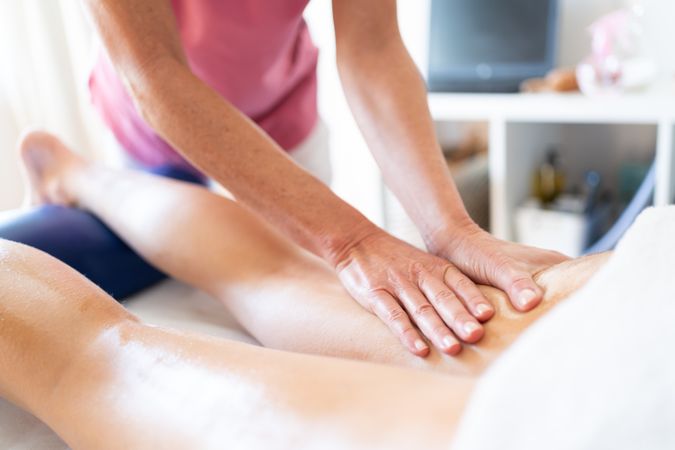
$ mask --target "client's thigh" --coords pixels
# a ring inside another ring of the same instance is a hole
[[[478,374],[521,334],[526,327],[581,286],[605,262],[606,254],[571,261],[552,267],[536,276],[536,280],[545,290],[544,300],[539,307],[529,313],[521,313],[514,310],[504,293],[496,289],[484,286],[480,289],[495,306],[497,311],[494,317],[487,323],[485,337],[477,344],[465,346],[458,356],[450,357],[434,351],[426,358],[417,357],[407,352],[379,319],[365,310],[350,298],[332,272],[310,257],[302,264],[298,263],[291,265],[274,279],[268,279],[265,286],[245,296],[230,296],[223,300],[238,319],[263,345],[280,349],[437,370],[453,373]]]
[[[299,441],[307,448],[322,448],[328,440],[341,448],[409,448],[416,444],[429,448],[446,448],[473,383],[466,379],[453,379],[399,369],[280,352],[226,341],[144,326],[108,296],[71,269],[43,253],[21,245],[0,241],[0,394],[40,417],[74,449],[141,448],[219,448],[236,446],[250,448],[295,448]]]

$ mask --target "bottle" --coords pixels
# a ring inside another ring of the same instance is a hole
[[[557,199],[564,189],[565,179],[564,175],[559,165],[559,156],[557,151],[553,148],[548,150],[545,161],[537,169],[534,174],[533,181],[533,186],[534,196],[545,206],[549,205]]]

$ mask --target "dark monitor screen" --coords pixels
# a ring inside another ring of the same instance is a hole
[[[538,75],[552,67],[554,58],[556,2],[552,0],[433,0],[431,10],[429,60],[429,76],[439,82],[444,78],[498,78],[502,76],[514,77],[519,79]]]

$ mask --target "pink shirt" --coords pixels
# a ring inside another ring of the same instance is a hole
[[[317,49],[312,42],[302,14],[309,0],[172,0],[183,45],[193,72],[216,91],[259,125],[284,149],[292,149],[308,135],[317,121],[316,80]],[[92,72],[89,83],[93,103],[124,149],[141,164],[152,166],[167,164],[188,164],[143,121],[106,56],[101,54]]]

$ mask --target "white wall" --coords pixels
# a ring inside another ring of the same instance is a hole
[[[589,53],[589,46],[590,42],[588,33],[586,31],[587,27],[597,18],[602,15],[615,9],[622,7],[627,0],[561,0],[560,13],[560,25],[558,63],[561,66],[574,66],[584,57]]]
[[[662,79],[672,81],[675,75],[675,51],[673,51],[674,34],[673,23],[675,19],[675,1],[671,0],[641,0],[645,7],[644,28],[645,32],[644,41],[645,52],[655,60],[659,62]]]
[[[14,150],[15,140],[15,118],[10,114],[8,109],[0,107],[0,211],[18,206],[23,194],[22,186],[17,164]],[[4,104],[7,100],[4,92],[0,89],[0,105]]]
[[[18,207],[21,201],[23,187],[20,179],[15,149],[16,140],[27,127],[39,127],[55,132],[78,151],[91,155],[100,155],[101,142],[109,135],[102,130],[102,124],[90,104],[86,80],[92,62],[93,36],[80,8],[79,2],[71,0],[23,0],[19,1],[0,1],[0,100],[0,210]]]
[[[660,73],[662,77],[671,77],[675,68],[675,54],[672,50],[672,22],[675,17],[675,0],[562,0],[561,17],[561,45],[559,57],[560,65],[574,65],[588,53],[588,34],[582,31],[597,17],[605,13],[624,6],[639,4],[643,7],[645,13],[643,21],[644,35],[643,44],[645,53],[659,62]]]

